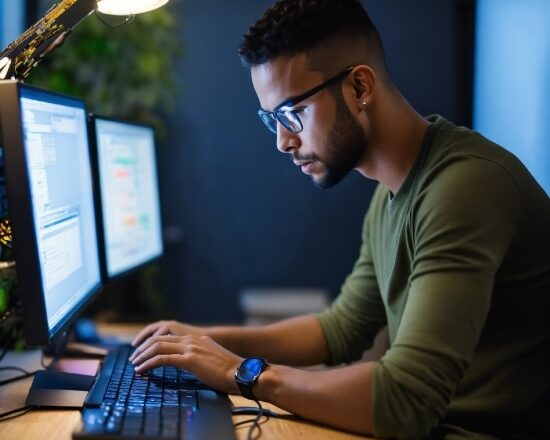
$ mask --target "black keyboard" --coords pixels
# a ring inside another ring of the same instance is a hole
[[[134,366],[127,360],[133,349],[129,346],[121,346],[106,357],[99,374],[87,398],[82,415],[82,431],[73,434],[73,439],[199,439],[235,439],[231,416],[231,406],[228,397],[209,389],[201,383],[189,372],[172,367],[162,367],[152,370],[148,376],[141,376],[135,373]]]

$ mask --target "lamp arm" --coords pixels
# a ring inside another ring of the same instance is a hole
[[[97,2],[96,0],[61,0],[60,2],[52,6],[43,17],[3,50],[0,54],[0,80],[7,79],[24,79],[43,58],[62,44],[75,26],[95,10]]]

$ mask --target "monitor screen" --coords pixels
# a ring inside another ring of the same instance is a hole
[[[23,306],[24,329],[26,342],[31,345],[47,345],[68,326],[98,291],[101,281],[86,114],[84,103],[80,100],[30,87],[16,81],[8,81],[0,84],[0,112],[9,208],[9,216],[13,226],[16,265]]]
[[[154,129],[149,126],[94,116],[91,121],[95,135],[95,151],[98,177],[103,236],[104,240],[106,275],[108,279],[137,268],[161,255],[163,251],[162,232],[156,160],[155,135]]]

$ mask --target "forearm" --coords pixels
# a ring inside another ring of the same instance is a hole
[[[337,369],[318,371],[310,371],[279,365],[281,363],[299,365],[324,363],[330,356],[320,323],[315,316],[301,316],[263,327],[195,327],[173,322],[159,322],[146,327],[136,338],[137,347],[130,359],[140,374],[163,365],[172,365],[190,370],[205,384],[223,392],[239,392],[235,380],[235,371],[244,359],[239,354],[246,356],[262,356],[270,363],[252,389],[258,399],[267,401],[302,417],[334,426],[363,433],[372,433],[371,387],[373,363],[364,363]]]
[[[271,362],[289,365],[302,366],[319,364],[327,362],[330,354],[322,328],[317,318],[311,315],[307,315],[283,320],[273,324],[255,327],[229,326],[211,327],[206,330],[206,334],[217,342],[231,351],[245,357],[250,356],[256,356],[264,358]]]
[[[368,362],[336,369],[320,371],[309,371],[277,365],[270,365],[261,375],[253,390],[254,394],[258,399],[272,403],[283,409],[306,419],[363,434],[369,434],[373,433],[372,410],[372,383],[374,363]]]

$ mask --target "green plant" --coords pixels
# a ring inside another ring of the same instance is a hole
[[[122,26],[108,26],[103,22],[121,19],[112,17],[92,15],[79,24],[63,45],[48,57],[28,76],[27,83],[84,99],[89,111],[106,116],[126,118],[154,125],[162,138],[166,131],[162,115],[173,110],[178,89],[175,74],[175,64],[182,54],[178,38],[179,19],[175,7],[178,3],[173,1],[167,6],[145,14],[138,15],[130,22]]]

